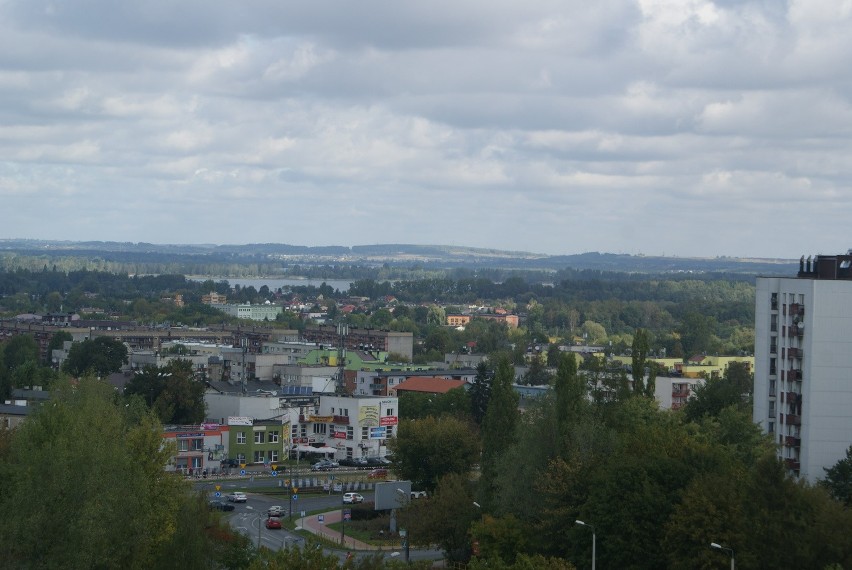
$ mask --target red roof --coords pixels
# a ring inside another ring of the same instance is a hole
[[[465,385],[465,381],[430,377],[412,377],[393,388],[397,391],[404,391],[428,393],[438,394],[447,392],[451,390]]]

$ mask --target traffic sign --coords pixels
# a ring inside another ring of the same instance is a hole
[[[292,490],[295,495],[298,491],[298,488],[294,487]]]
[[[343,520],[347,521],[351,520],[351,509],[344,509],[343,516]]]
[[[291,482],[289,479],[288,479],[284,480],[285,487],[286,486],[290,486]]]
[[[273,464],[272,463],[271,468],[273,471],[277,471],[277,464]]]
[[[222,490],[221,489],[221,485],[215,485],[215,487],[216,491]]]
[[[214,496],[218,498],[219,497],[221,497],[221,492],[217,491],[214,494]]]
[[[276,477],[277,477],[278,472],[274,470],[271,472],[271,476]]]
[[[318,517],[318,522],[320,523],[324,523],[324,516],[323,514],[319,514]]]
[[[246,466],[246,464],[245,463],[241,463],[240,466],[243,470]]]
[[[240,475],[245,475],[246,473],[245,469],[241,469],[240,471]]]
[[[292,501],[293,499],[294,501],[298,499],[298,495],[296,494],[295,493],[292,497]]]

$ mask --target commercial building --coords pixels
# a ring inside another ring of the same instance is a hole
[[[754,419],[779,445],[779,453],[792,473],[811,482],[824,477],[824,470],[845,457],[845,451],[852,442],[852,251],[844,255],[821,255],[801,260],[797,277],[759,277],[756,284]]]

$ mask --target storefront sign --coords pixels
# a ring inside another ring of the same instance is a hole
[[[385,416],[380,418],[380,426],[394,426],[398,424],[398,416]]]

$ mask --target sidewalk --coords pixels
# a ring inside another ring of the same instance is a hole
[[[297,519],[302,522],[302,526],[305,530],[322,537],[335,543],[340,544],[341,535],[340,531],[329,529],[327,525],[340,522],[341,518],[341,510],[336,510],[324,513],[324,522],[320,523],[318,519],[318,515],[312,515]],[[348,549],[360,551],[373,550],[379,550],[379,547],[345,536],[345,543],[340,547]]]

